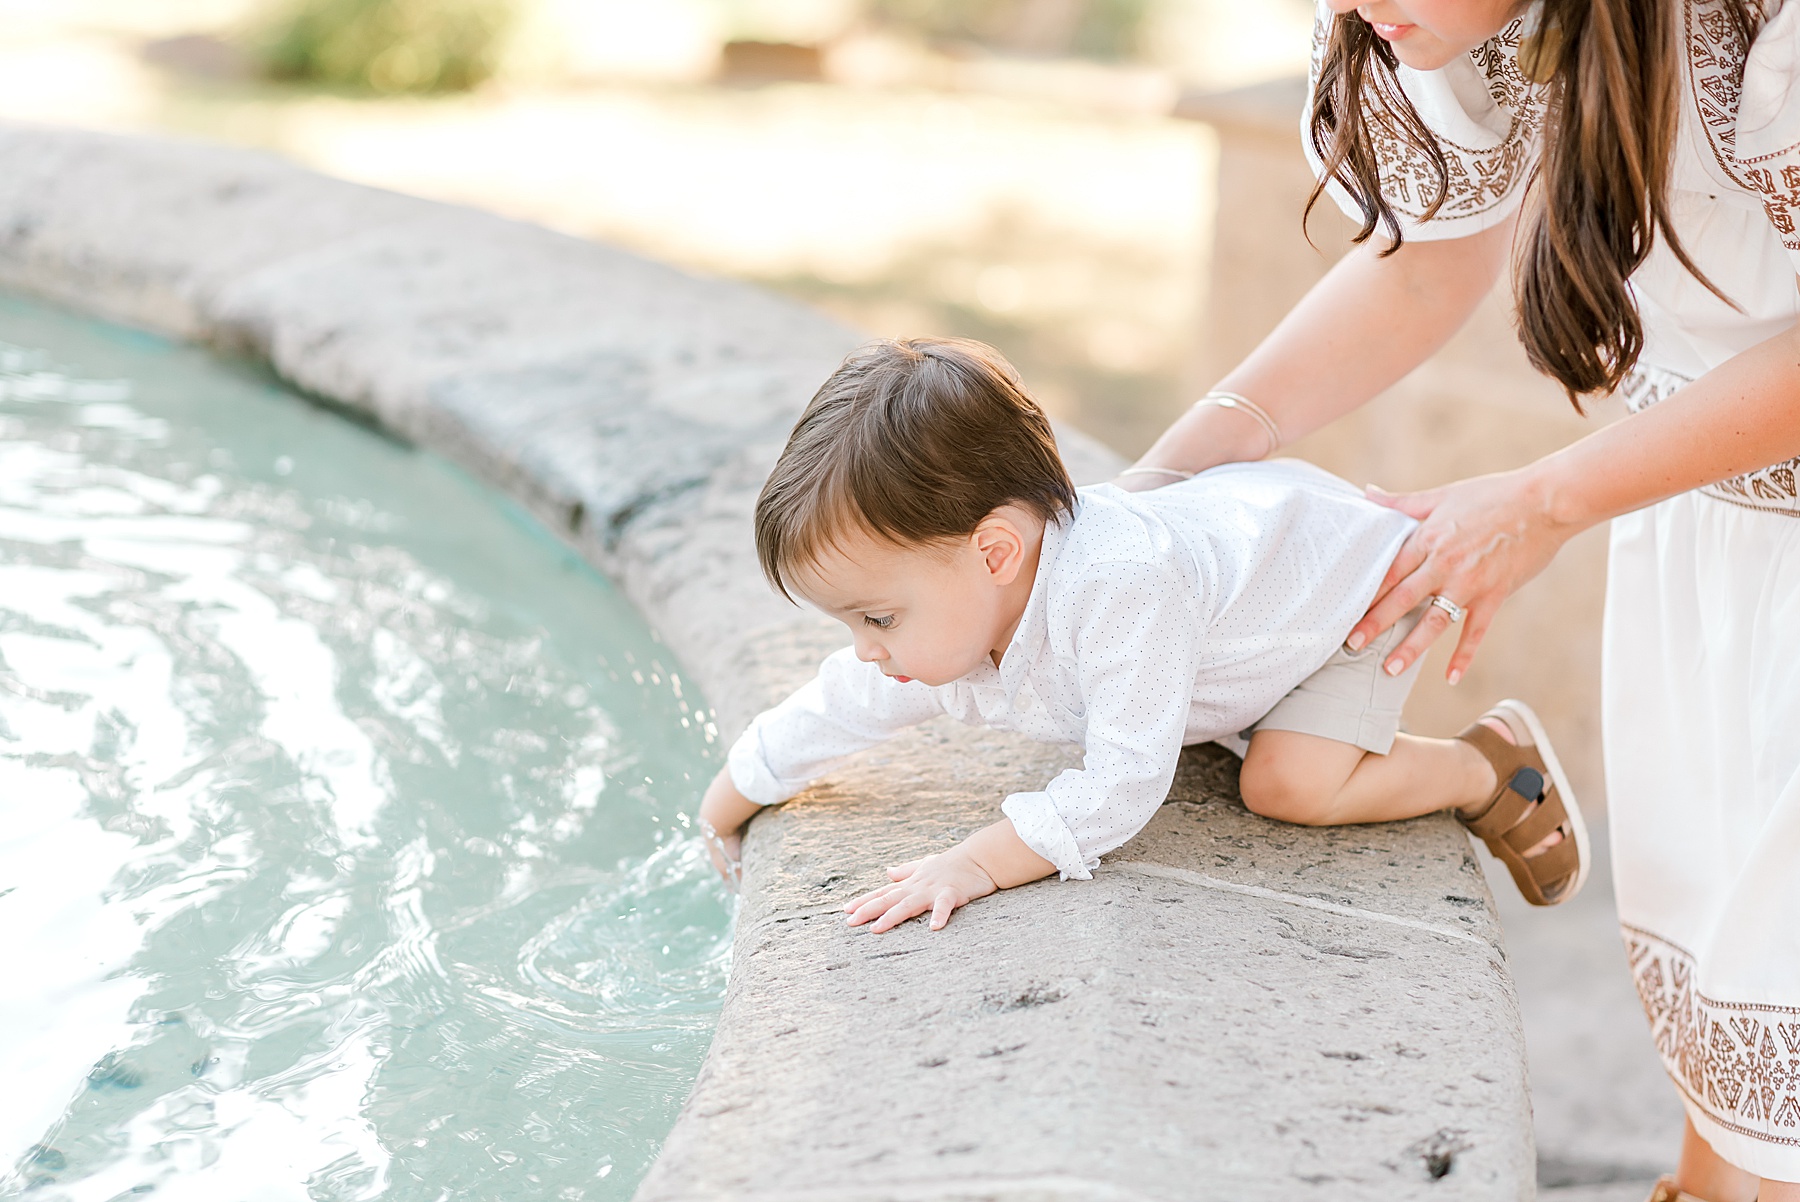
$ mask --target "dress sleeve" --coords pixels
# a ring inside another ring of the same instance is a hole
[[[1760,195],[1766,212],[1794,264],[1794,270],[1800,273],[1800,0],[1788,0],[1760,29],[1746,57],[1736,126],[1735,157],[1745,181]]]
[[[1515,21],[1473,51],[1434,71],[1417,71],[1402,65],[1395,70],[1402,90],[1441,147],[1448,176],[1444,203],[1428,221],[1424,216],[1436,192],[1436,177],[1428,159],[1400,136],[1395,118],[1377,102],[1365,97],[1364,112],[1380,166],[1382,194],[1394,211],[1405,239],[1427,241],[1469,236],[1503,222],[1519,209],[1540,152],[1545,90],[1527,81],[1516,63],[1522,22]],[[1302,116],[1302,145],[1315,176],[1323,175],[1323,164],[1314,146],[1307,118],[1333,20],[1359,20],[1353,13],[1339,17],[1321,0],[1316,9],[1314,43],[1307,107]],[[1360,224],[1361,212],[1335,179],[1326,190],[1344,213]]]
[[[1167,797],[1183,742],[1194,685],[1195,648],[1203,630],[1191,585],[1167,571],[1139,564],[1108,564],[1104,576],[1086,582],[1074,602],[1082,616],[1076,634],[1076,671],[1086,722],[1083,767],[1060,772],[1042,791],[1010,795],[1001,807],[1024,843],[1056,866],[1062,879],[1089,879],[1102,854],[1117,847],[1141,830]]]
[[[726,768],[742,796],[762,806],[783,802],[857,752],[880,743],[905,728],[945,713],[940,690],[917,682],[904,683],[885,677],[875,665],[857,660],[853,648],[844,648],[825,659],[816,677],[778,705],[757,716],[729,750]]]

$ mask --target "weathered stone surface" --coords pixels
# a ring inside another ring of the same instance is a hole
[[[845,928],[835,909],[894,863],[944,846],[993,818],[1005,793],[1039,784],[1072,753],[940,723],[898,740],[751,827],[735,966],[716,1045],[662,1158],[640,1190],[641,1199],[1058,1199],[1527,1198],[1532,1155],[1519,1020],[1489,897],[1463,836],[1447,820],[1318,831],[1264,822],[1235,804],[1230,759],[1204,749],[1187,754],[1169,806],[1088,883],[1040,883],[976,902],[935,935],[914,923],[879,938]],[[521,499],[622,583],[714,706],[723,738],[804,678],[842,636],[770,594],[756,573],[748,518],[757,487],[806,397],[857,335],[807,310],[738,285],[697,279],[625,253],[483,215],[331,181],[263,155],[190,144],[0,126],[0,284],[142,325],[261,354],[299,386],[457,458]],[[1095,443],[1063,432],[1078,478],[1100,478],[1117,462]]]
[[[913,731],[782,809],[760,816],[749,851],[732,986],[709,1064],[640,1199],[990,1199],[1507,1198],[1528,1196],[1532,1170],[1524,1071],[1508,1032],[1519,1021],[1482,878],[1461,831],[1445,818],[1372,828],[1304,829],[1261,820],[1231,800],[1231,757],[1215,748],[1189,749],[1169,805],[1087,883],[1042,882],[972,903],[935,935],[916,923],[878,937],[845,927],[838,906],[884,879],[883,867],[949,845],[992,818],[1004,793],[1055,774],[1073,754],[944,722]]]

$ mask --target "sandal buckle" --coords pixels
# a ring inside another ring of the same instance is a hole
[[[1535,769],[1528,766],[1522,766],[1516,770],[1506,787],[1529,801],[1538,802],[1543,798],[1545,779],[1542,774]]]

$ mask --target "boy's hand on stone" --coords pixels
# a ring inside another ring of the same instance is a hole
[[[929,913],[931,930],[943,929],[954,909],[997,890],[996,882],[960,845],[942,853],[887,869],[893,883],[854,899],[844,905],[851,927],[871,923],[870,931],[880,934],[914,917]]]

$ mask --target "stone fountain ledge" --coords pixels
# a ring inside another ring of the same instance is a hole
[[[751,826],[733,969],[716,1039],[694,1091],[638,1197],[643,1202],[1070,1200],[1521,1199],[1533,1195],[1533,1152],[1521,1025],[1490,896],[1460,828],[1442,817],[1383,827],[1311,830],[1264,822],[1241,808],[1225,754],[1190,750],[1160,816],[1086,883],[1041,882],[980,901],[935,936],[915,922],[879,938],[844,927],[835,906],[879,880],[881,865],[947,844],[991,818],[1004,794],[1057,771],[1068,754],[945,723],[923,728]],[[859,335],[796,304],[524,224],[333,180],[259,153],[192,143],[0,124],[0,286],[115,320],[262,357],[297,387],[455,459],[520,499],[624,587],[714,706],[722,739],[801,681],[841,637],[832,624],[777,601],[757,571],[749,523],[755,492],[807,397]],[[1077,477],[1102,478],[1117,461],[1089,439],[1062,431]]]

